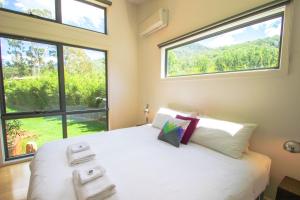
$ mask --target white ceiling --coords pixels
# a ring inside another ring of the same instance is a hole
[[[146,1],[149,1],[147,0],[127,0],[130,2],[136,4],[140,4]]]

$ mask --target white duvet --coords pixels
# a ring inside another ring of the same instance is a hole
[[[265,188],[268,182],[271,161],[268,157],[254,152],[249,152],[244,155],[242,159],[234,159],[199,145],[191,143],[187,145],[182,145],[177,148],[157,139],[160,130],[147,125],[143,126],[116,130],[97,134],[78,137],[49,143],[40,148],[36,154],[31,164],[31,176],[30,185],[28,193],[28,200],[76,200],[72,182],[72,171],[77,168],[92,164],[96,162],[104,167],[109,178],[116,186],[117,193],[110,199],[131,200],[241,200],[254,200]],[[72,167],[67,164],[66,149],[68,145],[80,141],[86,142],[90,144],[91,148],[96,154],[96,160],[91,162]]]

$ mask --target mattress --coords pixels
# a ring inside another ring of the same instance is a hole
[[[269,158],[261,154],[250,151],[246,153],[241,159],[235,159],[204,147],[193,143],[186,145],[182,145],[177,148],[157,139],[160,130],[148,125],[143,126],[121,129],[73,138],[47,143],[39,149],[30,165],[31,171],[31,175],[30,184],[28,192],[28,200],[77,200],[72,182],[72,171],[75,169],[94,165],[96,162],[104,167],[109,178],[116,186],[117,193],[109,199],[113,200],[115,199],[128,200],[179,200],[183,199],[188,200],[254,200],[260,193],[264,191],[268,183],[271,162]],[[95,160],[90,162],[71,167],[67,164],[66,150],[67,146],[80,141],[88,142],[92,149],[97,155]]]

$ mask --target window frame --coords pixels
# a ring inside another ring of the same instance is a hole
[[[106,35],[108,34],[108,30],[107,26],[108,22],[107,15],[107,8],[103,6],[90,2],[89,2],[82,0],[73,0],[76,1],[87,4],[93,6],[97,8],[103,9],[104,15],[104,32],[97,31],[89,29],[76,26],[63,23],[62,22],[62,6],[61,1],[63,0],[55,0],[55,11],[54,16],[55,14],[55,19],[51,19],[49,18],[43,17],[36,15],[18,11],[0,7],[0,11],[2,11],[15,14],[24,16],[36,19],[43,20],[71,27],[89,31],[97,33]],[[107,3],[105,4],[112,5],[108,3]]]
[[[0,45],[0,101],[1,99],[0,110],[1,121],[2,131],[1,136],[3,140],[4,158],[5,162],[28,158],[33,156],[35,154],[23,154],[18,156],[10,157],[9,156],[6,133],[6,120],[21,119],[43,117],[57,116],[61,116],[62,120],[62,139],[68,138],[67,131],[67,116],[74,114],[97,113],[105,113],[106,117],[106,129],[109,130],[109,110],[108,87],[108,51],[106,50],[100,49],[84,46],[52,41],[29,37],[25,37],[14,35],[8,34],[4,34],[0,33],[0,37],[3,38],[13,39],[27,41],[35,42],[44,44],[55,45],[57,48],[57,56],[58,78],[59,102],[59,110],[41,111],[22,112],[10,113],[6,113],[6,104],[4,83],[3,74],[2,54],[1,49],[1,42]],[[103,52],[105,56],[105,66],[106,100],[106,108],[94,109],[68,111],[66,111],[65,85],[64,68],[64,64],[63,47],[66,46],[79,48],[96,51]]]
[[[282,66],[283,53],[282,51],[286,29],[285,24],[286,26],[286,18],[287,6],[281,6],[274,9],[270,9],[260,13],[256,14],[250,15],[246,17],[235,20],[228,23],[220,24],[211,28],[190,36],[189,37],[185,37],[175,42],[161,47],[161,79],[187,78],[194,77],[205,77],[217,75],[224,75],[228,76],[229,75],[246,73],[255,72],[277,71],[281,70]],[[207,73],[202,73],[186,74],[176,75],[172,76],[168,75],[168,51],[173,49],[191,44],[202,40],[220,35],[232,31],[266,21],[277,18],[280,17],[282,21],[281,26],[281,32],[279,44],[278,61],[277,67],[268,68],[252,69],[232,71],[223,71]],[[240,24],[231,26],[214,32],[213,31],[218,29],[238,22],[255,16],[261,14],[267,13],[275,9],[275,12],[268,15],[244,22]],[[283,9],[280,11],[276,11],[276,9]],[[204,34],[211,31],[213,33]],[[203,34],[205,36],[196,37]]]

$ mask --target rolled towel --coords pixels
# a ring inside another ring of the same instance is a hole
[[[93,153],[90,149],[76,153],[72,153],[70,148],[68,148],[67,153],[68,161],[70,165],[74,165],[86,162],[91,160],[94,159],[95,155],[95,153]]]
[[[75,189],[78,200],[103,200],[115,194],[116,190],[115,189],[115,185],[110,182],[106,175],[103,176],[87,183],[83,185],[80,183],[79,178],[79,174],[77,170],[73,170],[73,179],[74,189]]]
[[[79,143],[70,145],[68,148],[70,148],[72,153],[76,153],[90,149],[90,146],[85,142],[81,142]]]
[[[87,169],[78,170],[78,173],[79,181],[81,184],[85,184],[98,178],[103,176],[105,173],[105,169],[100,166],[94,166],[96,167],[85,168]]]

